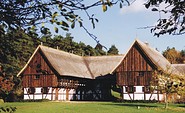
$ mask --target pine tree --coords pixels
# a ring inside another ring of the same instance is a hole
[[[115,45],[113,45],[109,48],[108,53],[110,55],[118,55],[119,52]]]

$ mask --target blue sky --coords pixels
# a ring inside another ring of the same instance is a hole
[[[144,4],[143,6],[144,0],[136,0],[136,2],[132,4],[132,5],[128,7],[124,7],[120,10],[119,5],[108,8],[107,12],[103,12],[101,7],[95,7],[88,12],[92,13],[91,12],[95,14],[95,15],[99,20],[98,24],[97,22],[96,24],[96,28],[92,30],[92,26],[88,20],[84,15],[83,12],[79,12],[82,17],[83,19],[84,17],[83,23],[88,29],[90,32],[97,36],[100,41],[100,43],[107,47],[108,49],[112,45],[114,44],[118,49],[120,54],[124,54],[129,48],[130,46],[136,38],[142,41],[147,42],[149,43],[151,47],[156,48],[161,52],[165,50],[168,46],[170,47],[174,47],[178,50],[180,50],[185,49],[185,35],[173,36],[168,35],[164,35],[158,38],[154,37],[152,33],[150,33],[150,29],[139,29],[137,28],[143,27],[150,26],[155,24],[159,17],[159,15],[157,12],[153,12],[150,10],[145,9]],[[90,37],[88,35],[83,29],[76,25],[75,29],[68,31],[73,34],[71,35],[73,36],[75,41],[80,42],[80,41],[85,43],[94,47],[97,43]],[[61,35],[65,35],[65,32],[60,30],[61,31],[59,31]]]

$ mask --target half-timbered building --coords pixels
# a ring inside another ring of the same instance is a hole
[[[169,71],[176,74],[182,74],[183,71],[184,73],[185,65],[183,64],[170,64],[170,62],[159,52],[155,49],[150,47],[148,43],[145,43],[138,40],[135,40],[135,41],[131,46],[127,53],[125,55],[122,61],[116,69],[115,71],[117,76],[117,83],[122,89],[122,97],[123,99],[134,100],[159,100],[157,101],[163,100],[164,95],[159,92],[161,91],[151,91],[150,86],[151,80],[153,75],[155,71],[162,72]]]
[[[76,55],[59,50],[48,47],[42,46],[38,46],[29,60],[22,70],[17,75],[22,77],[22,84],[24,91],[24,99],[38,99],[61,100],[111,100],[112,97],[111,92],[115,87],[115,84],[121,88],[120,92],[123,99],[130,100],[162,100],[164,95],[157,91],[150,91],[150,84],[154,71],[166,71],[169,66],[173,72],[178,73],[185,74],[185,64],[170,64],[168,60],[164,58],[162,54],[155,49],[150,47],[148,43],[145,43],[138,40],[135,40],[125,55],[107,56],[89,56],[85,57]]]
[[[116,66],[121,60],[123,56],[122,55],[116,56],[100,56],[84,57],[65,52],[60,50],[47,47],[39,45],[23,69],[19,72],[18,76],[22,76],[22,84],[24,91],[24,99],[38,99],[61,100],[111,100],[111,85],[115,83],[115,77],[111,73]]]

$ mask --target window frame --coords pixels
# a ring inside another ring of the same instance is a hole
[[[132,86],[127,86],[125,87],[126,91],[126,92],[131,93],[137,92],[136,91],[136,87]]]
[[[142,89],[143,92],[147,93],[151,93],[151,89],[150,86],[143,86]]]
[[[141,71],[139,73],[138,71],[138,76],[143,77],[145,72]]]
[[[35,94],[35,90],[36,91],[34,87],[29,87],[28,90],[28,94]]]
[[[49,92],[49,88],[47,87],[42,87],[41,89],[41,93],[44,94],[48,94]]]
[[[40,76],[40,74],[36,74],[35,77],[36,80],[40,79],[41,74]]]

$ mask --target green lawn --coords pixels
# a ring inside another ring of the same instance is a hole
[[[17,111],[14,113],[172,113],[176,112],[181,113],[185,113],[185,105],[170,105],[168,110],[163,109],[164,105],[160,104],[142,103],[123,103],[105,102],[16,102],[14,103],[8,103],[0,104],[1,108],[3,106],[12,106],[17,107]],[[140,109],[137,108],[139,105]]]

